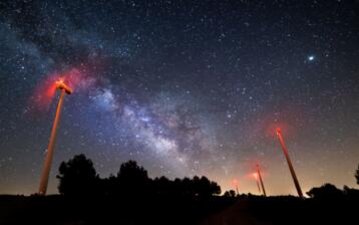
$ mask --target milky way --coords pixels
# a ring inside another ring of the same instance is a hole
[[[216,181],[226,190],[232,187],[233,180],[238,181],[240,191],[257,193],[256,183],[252,178],[255,163],[261,163],[268,194],[294,194],[295,190],[274,131],[277,126],[282,127],[293,162],[304,190],[329,182],[339,186],[355,186],[354,172],[359,162],[359,78],[359,1],[238,1],[69,1],[1,1],[0,9],[0,193],[34,193],[37,189],[41,169],[58,96],[51,88],[52,81],[64,77],[74,89],[74,93],[66,97],[50,180],[50,193],[56,193],[56,174],[60,162],[82,153],[93,160],[100,177],[116,174],[122,162],[133,159],[146,168],[151,176],[178,177],[204,175]]]

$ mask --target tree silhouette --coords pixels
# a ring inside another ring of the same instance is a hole
[[[319,187],[315,187],[308,191],[307,193],[310,197],[323,199],[328,198],[326,199],[334,198],[338,198],[343,196],[343,191],[339,189],[335,186],[331,184],[327,183]]]
[[[56,176],[60,181],[58,189],[61,194],[73,196],[78,196],[92,194],[96,188],[97,184],[98,177],[95,169],[91,160],[86,158],[86,156],[82,154],[76,155],[71,159],[67,162],[62,162],[59,168],[59,175]]]
[[[358,167],[356,171],[355,176],[357,184],[359,184],[359,164]]]
[[[138,195],[142,195],[148,191],[149,180],[147,171],[142,167],[137,165],[137,162],[131,160],[122,164],[121,163],[120,169],[117,175],[118,184],[120,189],[122,193],[134,194]]]
[[[165,177],[155,178],[152,182],[152,187],[155,193],[161,195],[183,196],[190,197],[196,196],[203,197],[208,197],[221,192],[220,186],[216,182],[211,182],[208,178],[203,176],[200,178],[197,176],[195,176],[191,179],[186,177],[182,179],[177,178],[173,181],[169,180]]]
[[[222,191],[221,190],[218,184],[214,182],[211,182],[207,177],[203,176],[200,178],[196,176],[194,176],[192,181],[193,191],[192,195],[196,195],[204,197],[210,196],[214,194],[218,194]]]
[[[230,191],[226,191],[223,195],[223,196],[228,197],[236,197],[236,192],[233,190],[228,190]]]
[[[206,178],[208,177],[202,177],[201,179],[205,179],[204,178],[206,179],[205,183],[206,182],[208,186],[208,189],[206,191],[206,195],[219,195],[221,193],[221,189],[219,185],[215,182],[214,181],[210,181]]]
[[[100,179],[96,173],[91,160],[86,158],[84,154],[75,156],[67,162],[62,162],[59,169],[59,174],[57,177],[60,181],[58,188],[60,193],[69,196],[99,195],[104,196],[114,196],[126,198],[141,197],[148,195],[154,195],[158,197],[208,197],[221,193],[220,186],[215,182],[211,181],[205,176],[200,177],[195,176],[191,179],[186,177],[182,179],[177,178],[173,181],[165,177],[150,179],[146,170],[135,162],[131,160],[122,164],[116,176],[111,175],[107,178]]]
[[[132,182],[138,182],[143,181],[141,182],[148,180],[148,174],[146,170],[142,167],[137,165],[137,162],[131,160],[122,164],[121,163],[120,169],[117,175],[117,176],[121,181]]]

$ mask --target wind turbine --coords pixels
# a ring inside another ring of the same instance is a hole
[[[60,121],[61,112],[63,105],[65,94],[71,95],[70,94],[72,93],[72,89],[64,83],[64,81],[60,79],[60,80],[56,81],[55,85],[57,90],[60,90],[60,96],[56,111],[55,117],[52,128],[49,142],[48,147],[46,153],[44,164],[41,177],[39,189],[38,194],[41,195],[45,195],[47,190],[49,175],[51,167],[54,151],[55,144],[59,121]]]
[[[258,176],[258,178],[260,182],[262,191],[264,196],[267,196],[266,193],[264,185],[262,178],[260,169],[259,164],[256,164],[256,168]],[[258,180],[257,181],[258,183]]]
[[[291,160],[289,156],[288,150],[286,146],[283,138],[282,133],[280,128],[277,128],[276,132],[280,143],[284,154],[289,167],[289,169],[291,173],[295,186],[296,189],[299,196],[300,197],[302,198],[303,197],[303,193],[302,192],[301,187],[298,180],[293,166]]]

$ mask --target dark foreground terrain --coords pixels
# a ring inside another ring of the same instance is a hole
[[[163,199],[130,197],[132,199],[107,198],[89,199],[91,198],[70,199],[60,195],[56,195],[44,197],[36,196],[5,196],[0,196],[0,224],[42,224],[65,225],[100,224],[114,224],[135,225],[139,224],[170,225],[177,224],[230,225],[239,224],[243,225],[252,224],[258,225],[271,224],[357,224],[358,216],[358,210],[357,205],[359,201],[357,197],[327,197],[323,199],[314,198],[308,199],[300,199],[288,196],[267,198],[255,196],[225,197],[214,197],[198,199],[170,198]]]

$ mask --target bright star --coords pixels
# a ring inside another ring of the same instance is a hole
[[[310,61],[312,61],[316,58],[312,55],[308,57],[309,62]]]

